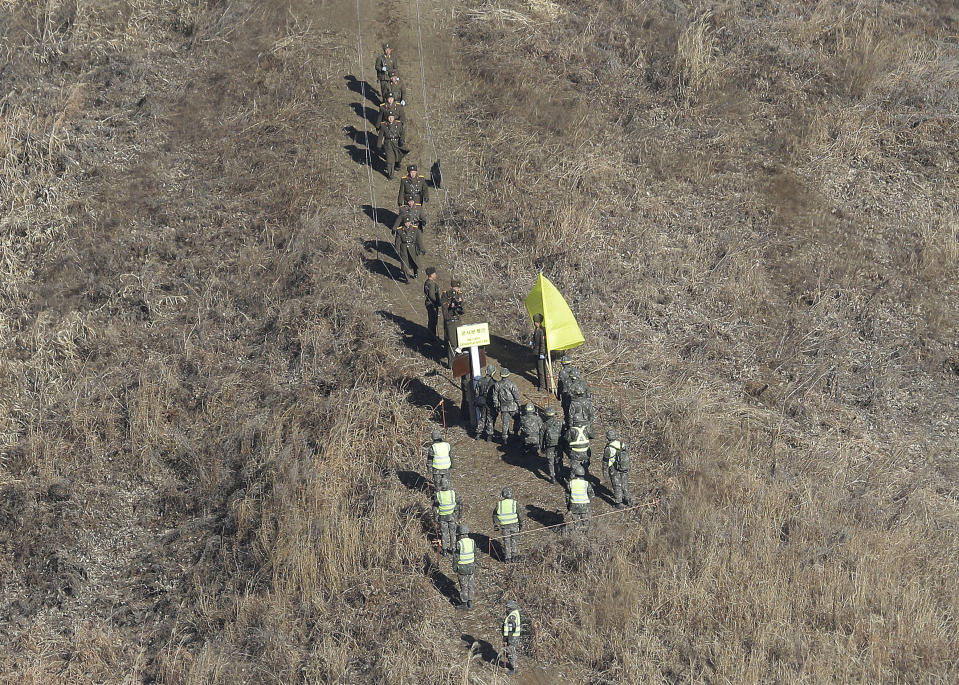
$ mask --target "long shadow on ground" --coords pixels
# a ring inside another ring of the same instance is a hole
[[[558,512],[547,510],[532,504],[526,505],[527,515],[529,519],[538,523],[544,526],[552,526],[560,524],[564,521],[563,515]]]
[[[371,107],[367,107],[358,102],[353,103],[351,103],[351,107],[358,116],[367,120],[371,125],[375,126],[380,112],[376,109]]]
[[[425,493],[431,495],[433,491],[432,487],[432,483],[419,473],[414,471],[403,470],[397,472],[397,478],[404,486],[411,490]]]
[[[401,285],[405,284],[403,273],[401,267],[384,261],[381,257],[367,258],[363,256],[363,265],[369,272],[375,275],[383,276],[396,281]],[[387,255],[382,256],[387,258]]]
[[[483,533],[471,531],[471,536],[474,540],[476,544],[476,548],[483,553],[488,555],[491,559],[498,561],[504,559],[504,551],[499,541]]]
[[[390,229],[393,227],[398,215],[395,211],[387,208],[376,208],[366,203],[362,208],[364,212],[370,219],[375,221]]]
[[[425,326],[389,311],[379,310],[378,315],[396,324],[402,332],[404,345],[413,351],[431,360],[438,361],[443,353],[443,344],[435,338]],[[447,407],[448,412],[453,407]]]
[[[375,104],[379,104],[378,91],[366,81],[358,80],[353,74],[344,76],[348,89],[353,92],[362,95],[365,93],[367,99]]]
[[[546,469],[545,461],[540,458],[531,456],[526,454],[521,443],[517,440],[511,440],[506,446],[501,448],[503,452],[502,456],[502,460],[507,464],[524,468],[532,473],[541,480],[548,480],[548,473]]]
[[[362,166],[366,166],[368,163],[371,164],[373,169],[376,170],[377,159],[375,155],[371,156],[368,162],[366,148],[352,144],[344,146],[344,148],[355,163]]]
[[[459,593],[456,583],[437,568],[433,567],[429,574],[429,578],[436,589],[454,605],[459,604]],[[433,561],[429,560],[431,566]]]
[[[498,653],[490,642],[482,639],[476,638],[471,635],[463,633],[460,638],[466,643],[468,648],[472,648],[475,644],[475,651],[484,662],[491,664],[497,663]]]

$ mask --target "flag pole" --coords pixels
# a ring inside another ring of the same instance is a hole
[[[551,351],[547,345],[547,374],[548,388],[551,393],[555,394],[555,389],[554,382],[551,365]]]

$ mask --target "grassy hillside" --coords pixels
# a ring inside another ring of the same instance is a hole
[[[0,4],[0,346],[0,680],[7,682],[496,682],[496,670],[466,652],[464,624],[442,598],[445,567],[430,555],[428,498],[401,476],[421,469],[414,450],[446,381],[404,337],[407,298],[419,306],[418,288],[388,284],[370,246],[385,235],[363,212],[368,186],[388,208],[394,187],[362,170],[362,122],[353,113],[358,24],[368,75],[378,40],[396,41],[419,116],[412,133],[421,165],[442,156],[449,194],[433,193],[431,255],[466,282],[469,301],[505,337],[521,341],[529,332],[520,301],[540,269],[566,294],[590,342],[578,356],[595,388],[601,427],[618,426],[634,449],[633,494],[655,504],[640,516],[598,526],[590,540],[540,535],[510,584],[540,628],[534,660],[549,682],[948,682],[956,680],[959,501],[959,189],[956,184],[959,14],[952,3],[619,2],[381,3],[76,0]],[[422,120],[416,10],[420,10],[431,139]],[[537,483],[544,508],[559,496]],[[486,523],[485,503],[477,502],[469,516]]]

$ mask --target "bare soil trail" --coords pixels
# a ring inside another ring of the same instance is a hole
[[[443,346],[428,333],[422,290],[425,266],[436,266],[443,290],[450,284],[450,265],[457,264],[457,241],[441,237],[436,226],[452,219],[448,203],[466,169],[452,153],[451,135],[456,126],[452,70],[455,59],[455,40],[448,7],[429,3],[360,0],[358,7],[348,1],[335,12],[348,31],[350,11],[358,9],[360,63],[344,54],[344,85],[337,97],[347,140],[339,163],[346,171],[351,191],[344,199],[355,213],[370,217],[363,240],[367,256],[364,288],[383,300],[378,312],[384,325],[394,330],[398,349],[409,354],[408,400],[423,408],[424,421],[432,427],[444,425],[457,457],[452,485],[464,503],[465,518],[480,548],[476,608],[464,613],[452,608],[459,597],[450,561],[437,555],[429,572],[437,593],[436,612],[450,622],[450,649],[466,652],[474,642],[479,657],[488,663],[496,662],[497,632],[506,600],[517,596],[518,576],[526,572],[523,561],[511,567],[500,561],[501,551],[491,525],[491,515],[503,487],[510,486],[524,509],[527,525],[520,549],[525,553],[561,539],[565,497],[562,485],[547,482],[545,462],[527,460],[515,442],[507,446],[470,438],[461,419],[459,382],[442,366]],[[443,188],[431,188],[427,212],[427,250],[418,279],[405,283],[393,249],[390,228],[395,217],[398,177],[387,181],[376,149],[373,122],[378,104],[372,64],[384,40],[393,43],[406,87],[407,142],[412,151],[403,164],[414,163],[426,171],[434,161],[442,160]],[[486,350],[488,363],[512,369],[525,401],[544,407],[557,400],[535,389],[535,365],[527,347],[497,335],[497,321],[489,321],[493,342]],[[570,674],[561,674],[551,662],[549,674],[540,667],[525,668],[523,683],[575,682]],[[594,459],[594,516],[615,511],[605,479],[596,481],[598,459]],[[416,471],[399,472],[396,477],[428,501],[431,492],[422,463]],[[598,520],[594,526],[605,536],[622,516]],[[467,321],[489,320],[470,306],[467,282]],[[595,440],[594,453],[603,449],[601,439]],[[632,510],[622,515],[635,519],[641,514]],[[420,428],[424,440],[430,431]]]

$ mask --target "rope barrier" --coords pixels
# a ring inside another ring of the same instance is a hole
[[[357,52],[360,71],[361,87],[361,108],[363,108],[364,138],[366,165],[371,204],[371,219],[375,232],[378,228],[379,224],[377,213],[377,207],[372,169],[373,165],[370,149],[370,139],[369,124],[365,112],[367,97],[364,61],[362,41],[360,1],[356,0],[357,32]],[[376,247],[377,259],[403,298],[415,314],[417,311],[401,288],[387,265],[382,259],[378,241]]]

